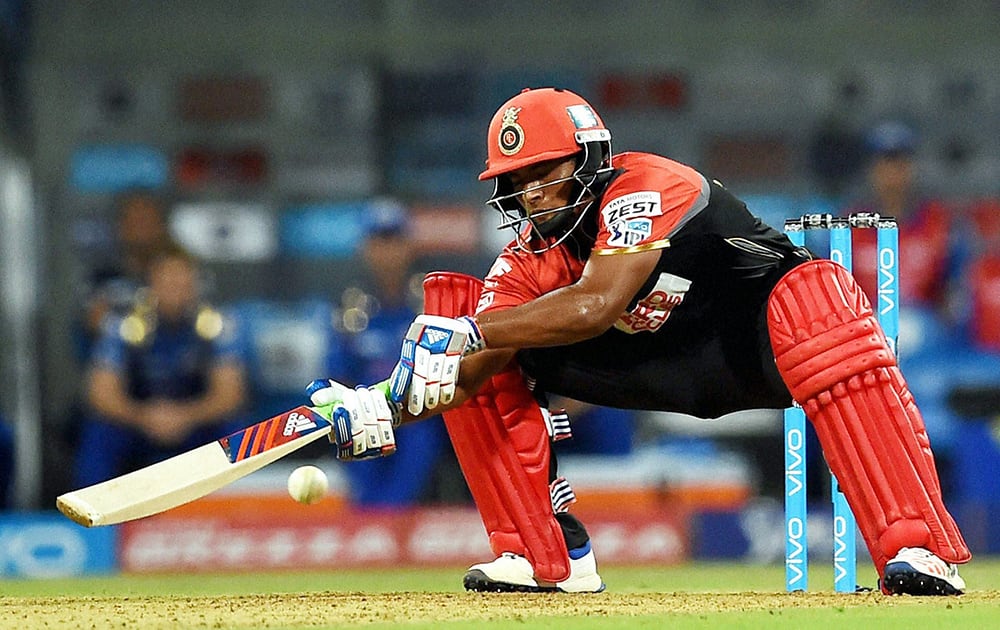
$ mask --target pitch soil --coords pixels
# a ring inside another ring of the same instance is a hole
[[[0,598],[0,628],[31,630],[37,628],[171,628],[293,628],[363,626],[378,623],[496,620],[526,621],[538,617],[567,616],[601,617],[751,611],[779,611],[792,608],[833,608],[906,605],[928,600],[905,597],[887,597],[877,593],[842,594],[824,593],[740,593],[718,594],[674,593],[567,595],[561,594],[399,593],[315,593],[204,597],[116,597]],[[1000,605],[1000,591],[973,592],[951,601],[963,604],[978,602]]]

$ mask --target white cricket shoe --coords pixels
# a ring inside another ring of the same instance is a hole
[[[524,556],[506,552],[492,562],[473,565],[466,573],[463,582],[466,590],[484,592],[550,592],[587,593],[602,592],[606,587],[597,571],[596,560],[592,548],[587,553],[578,559],[570,559],[570,576],[566,580],[556,583],[535,580],[533,569],[530,563]]]
[[[883,579],[883,587],[889,594],[930,595],[961,595],[966,587],[964,579],[960,577],[957,565],[945,561],[926,549],[915,547],[907,547],[901,549],[894,558],[886,564]]]

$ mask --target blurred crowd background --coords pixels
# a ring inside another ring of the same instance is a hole
[[[806,212],[874,211],[897,216],[902,223],[903,367],[925,416],[953,500],[1000,500],[997,391],[1000,372],[1000,5],[993,1],[803,1],[469,2],[465,0],[117,1],[0,0],[0,259],[3,265],[0,331],[0,406],[7,507],[50,507],[55,494],[152,454],[164,455],[209,432],[249,423],[302,402],[303,385],[320,375],[366,384],[389,374],[406,323],[420,308],[420,276],[436,268],[483,275],[509,235],[494,230],[498,219],[483,203],[492,188],[475,180],[485,158],[485,129],[495,108],[526,85],[571,88],[592,102],[612,131],[614,149],[660,152],[719,178],[772,226]],[[565,400],[577,420],[565,458],[610,458],[619,474],[657,458],[675,479],[733,479],[754,494],[777,496],[782,486],[780,412],[751,413],[719,423],[659,414],[589,408]],[[404,504],[468,500],[440,422],[400,431],[398,456],[351,468],[353,501]],[[169,315],[158,314],[148,271],[175,245],[196,271],[186,282],[190,331],[167,342]],[[189,425],[159,432],[114,415],[130,398],[148,399],[186,400],[184,410],[147,409],[152,416],[186,417]],[[200,352],[184,374],[160,374],[184,363],[164,360],[179,348]],[[579,468],[581,475],[603,474],[599,465]],[[311,450],[300,457],[323,458],[330,453]]]

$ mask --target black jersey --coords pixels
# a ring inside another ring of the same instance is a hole
[[[568,346],[522,349],[517,355],[523,370],[535,381],[537,389],[596,404],[616,407],[680,412],[706,418],[744,409],[785,407],[792,401],[774,366],[766,322],[766,304],[772,288],[787,271],[810,257],[807,251],[794,247],[782,233],[764,224],[721,185],[676,162],[652,154],[628,153],[616,157],[615,164],[621,171],[597,202],[597,235],[590,256],[614,256],[655,249],[661,253],[656,268],[613,327],[597,337]],[[585,264],[570,244],[534,255],[508,245],[488,274],[479,312],[515,306],[577,280]]]

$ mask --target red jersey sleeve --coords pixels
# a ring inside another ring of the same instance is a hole
[[[494,263],[484,280],[484,287],[476,310],[477,314],[493,310],[501,310],[523,304],[554,290],[575,283],[581,276],[584,263],[571,256],[563,245],[537,255],[523,251],[510,244],[503,251]]]
[[[616,167],[624,171],[609,186],[602,198],[597,238],[594,248],[596,254],[622,253],[667,247],[669,237],[682,227],[688,220],[707,205],[709,190],[707,180],[693,168],[659,156],[640,153],[625,153],[617,157]]]

